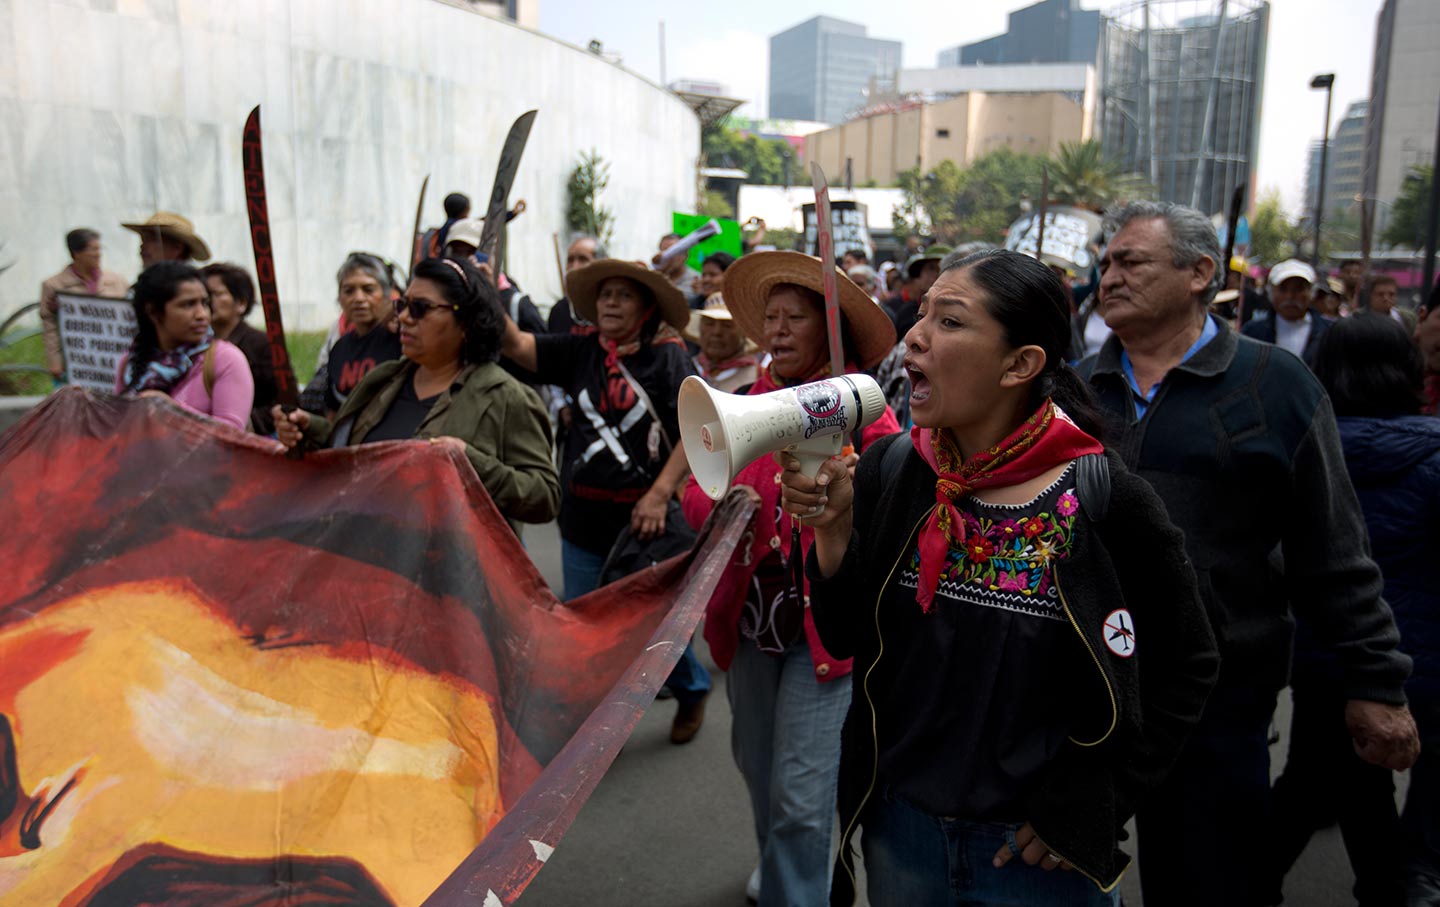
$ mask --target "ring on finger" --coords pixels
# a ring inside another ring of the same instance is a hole
[[[1063,857],[1053,852],[1048,852],[1045,856],[1046,860],[1054,864],[1058,864],[1063,862]]]

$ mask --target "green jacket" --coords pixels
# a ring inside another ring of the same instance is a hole
[[[465,366],[439,398],[418,429],[415,438],[456,437],[466,442],[466,454],[498,510],[516,527],[519,522],[542,523],[556,518],[560,497],[559,479],[553,464],[550,426],[546,413],[535,393],[493,363]],[[304,437],[308,447],[332,447],[335,434],[340,431],[342,446],[358,445],[383,419],[407,382],[412,380],[417,365],[403,358],[380,364],[370,371],[348,396],[333,422],[313,413]]]

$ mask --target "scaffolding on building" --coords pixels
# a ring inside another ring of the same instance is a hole
[[[1102,93],[1099,121],[1104,151],[1128,170],[1146,176],[1162,199],[1187,204],[1209,213],[1224,211],[1236,185],[1250,185],[1256,156],[1269,7],[1263,0],[1140,0],[1107,12],[1102,19],[1099,55]]]

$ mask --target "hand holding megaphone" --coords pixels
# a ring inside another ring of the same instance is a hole
[[[682,383],[678,398],[680,430],[690,467],[700,488],[715,501],[727,494],[736,475],[751,462],[775,451],[786,450],[799,460],[802,473],[814,478],[824,463],[840,451],[839,439],[876,421],[886,409],[885,397],[874,379],[864,374],[850,374],[750,397],[715,391],[700,378],[691,376]]]

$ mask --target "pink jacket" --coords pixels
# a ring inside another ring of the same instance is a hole
[[[203,377],[203,357],[196,359],[188,373],[175,385],[170,395],[174,402],[195,412],[212,417],[242,430],[247,430],[253,403],[254,384],[248,361],[239,349],[226,341],[215,341],[215,365],[213,395],[206,393]],[[119,363],[116,379],[116,393],[124,392],[124,376],[128,354]]]
[[[717,665],[727,671],[740,642],[739,623],[746,589],[758,564],[771,550],[779,550],[790,558],[791,524],[789,516],[780,510],[780,467],[773,457],[765,456],[745,467],[735,479],[734,486],[748,485],[760,494],[761,502],[741,544],[742,548],[723,574],[707,607],[703,633]],[[808,581],[804,628],[818,680],[826,682],[848,675],[853,667],[850,659],[835,659],[824,648],[819,639],[808,604]],[[698,528],[709,515],[715,503],[699,488],[692,474],[684,490],[683,509],[687,522]],[[888,406],[883,415],[862,432],[862,448],[867,448],[880,438],[900,431],[900,426]],[[813,531],[802,525],[801,548],[807,552],[813,541]],[[750,393],[763,392],[756,385]]]

